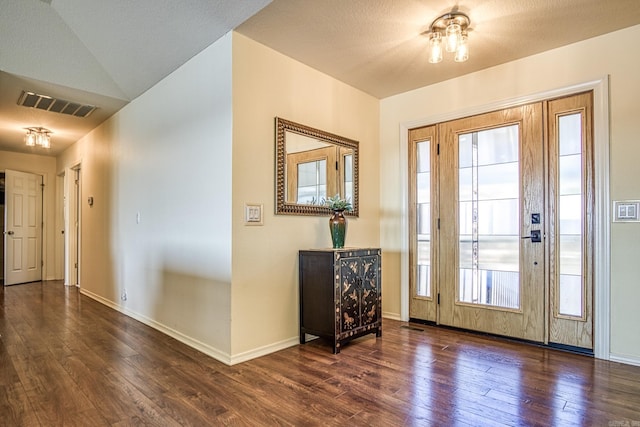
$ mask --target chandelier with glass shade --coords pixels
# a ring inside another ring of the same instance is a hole
[[[51,131],[45,128],[39,127],[30,127],[26,129],[25,140],[26,146],[32,147],[39,146],[43,148],[50,148],[51,136]]]
[[[469,56],[468,39],[468,31],[470,23],[470,19],[466,14],[458,12],[451,12],[438,17],[434,20],[429,28],[429,63],[438,63],[442,61],[443,57],[443,50],[454,54],[454,60],[457,62],[463,62],[467,60]]]

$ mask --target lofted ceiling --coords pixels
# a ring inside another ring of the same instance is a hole
[[[620,29],[640,24],[640,4],[638,0],[459,0],[284,0],[0,0],[0,150],[56,155],[223,35],[233,29],[254,40],[376,97],[383,98]],[[455,8],[471,17],[469,37],[470,59],[460,65],[447,56],[438,64],[429,64],[426,55],[427,33],[431,20]],[[16,105],[22,90],[98,107],[87,119]],[[24,127],[41,126],[53,131],[51,150],[27,148],[23,143]]]
[[[267,4],[268,0],[0,0],[0,150],[24,152],[55,156],[222,36],[232,30]],[[98,106],[86,119],[19,106],[17,102],[23,90],[74,102]],[[24,142],[25,127],[45,127],[53,132],[51,150],[25,147]]]

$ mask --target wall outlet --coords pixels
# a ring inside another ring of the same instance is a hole
[[[121,295],[121,299],[122,301],[126,301],[127,299],[127,293],[126,289],[122,291]]]

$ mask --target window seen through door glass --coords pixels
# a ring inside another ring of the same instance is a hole
[[[518,124],[459,135],[459,205],[459,285],[458,300],[462,302],[508,308],[520,308],[520,296],[519,266],[520,258],[520,236],[519,128]]]
[[[559,227],[559,283],[558,310],[561,315],[582,317],[583,311],[583,305],[582,242],[583,193],[581,184],[582,180],[582,113],[576,113],[558,117],[558,143],[559,155],[558,164],[559,200],[557,213]]]
[[[353,202],[353,154],[343,155],[344,165],[344,192],[343,198],[344,198]]]
[[[317,161],[307,162],[298,164],[298,186],[297,203],[304,204],[320,204],[322,199],[327,197],[326,190],[327,185],[326,168],[326,160],[319,160]]]
[[[431,293],[430,275],[431,257],[430,249],[431,241],[431,196],[430,192],[431,180],[430,155],[431,142],[428,140],[416,143],[416,169],[417,213],[416,217],[417,221],[416,227],[417,233],[417,263],[416,292],[417,296],[430,297]]]

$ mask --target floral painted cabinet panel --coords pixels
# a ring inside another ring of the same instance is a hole
[[[378,280],[379,256],[364,256],[366,257],[345,258],[341,259],[340,279],[342,288],[341,300],[342,324],[341,332],[351,330],[377,322],[378,294]]]
[[[306,333],[330,339],[332,343],[334,353],[339,353],[343,343],[349,340],[373,332],[380,338],[382,329],[381,306],[381,252],[379,248],[343,248],[337,249],[300,251],[299,256],[300,278],[300,343],[306,343]]]

